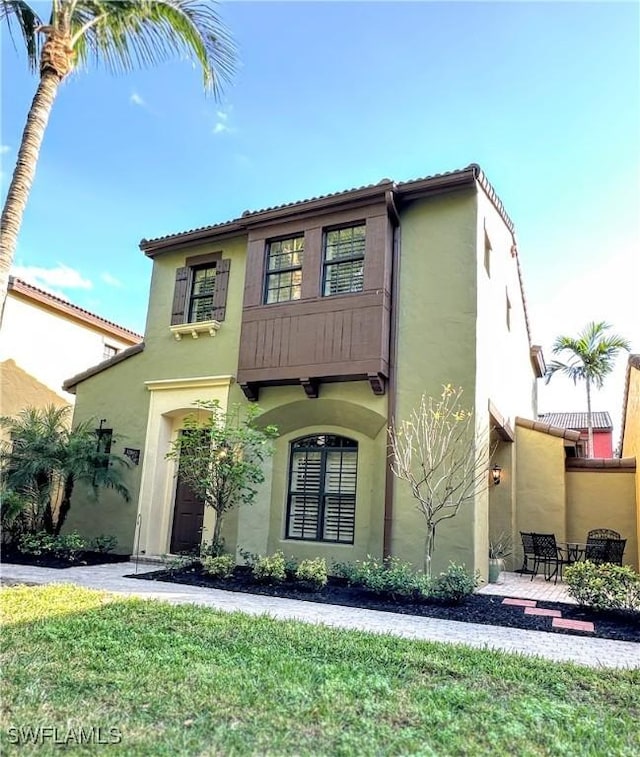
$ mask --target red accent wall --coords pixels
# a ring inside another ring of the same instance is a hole
[[[601,431],[603,432],[594,431],[594,458],[613,458],[612,435],[612,431]]]

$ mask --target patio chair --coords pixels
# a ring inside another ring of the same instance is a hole
[[[608,543],[610,540],[605,538],[595,537],[589,535],[587,541],[585,551],[585,560],[589,561],[595,564],[601,564],[607,562]]]
[[[537,575],[541,566],[543,566],[545,580],[549,581],[553,577],[556,584],[559,576],[562,581],[562,571],[565,564],[570,564],[569,559],[563,555],[556,542],[555,534],[546,534],[532,533],[534,552],[534,558],[533,573],[531,580]]]
[[[622,565],[622,559],[627,539],[606,539],[607,544],[606,549],[606,562],[617,565]]]
[[[589,530],[587,538],[614,539],[621,539],[621,534],[611,529],[603,528]]]
[[[529,532],[524,532],[520,531],[523,549],[523,565],[519,572],[524,573],[531,573],[532,571],[529,567],[529,559],[533,562],[534,558],[533,533]]]

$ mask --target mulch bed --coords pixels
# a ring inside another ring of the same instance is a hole
[[[1,562],[40,567],[59,569],[64,569],[73,567],[90,566],[102,564],[108,564],[129,561],[130,555],[123,555],[90,551],[86,551],[79,554],[77,559],[72,562],[52,555],[43,555],[37,556],[24,554],[14,548],[2,546]]]
[[[401,600],[375,595],[363,589],[348,586],[343,579],[330,578],[327,586],[319,591],[308,590],[293,582],[271,586],[256,583],[249,569],[240,567],[236,568],[233,576],[227,579],[214,579],[203,573],[200,567],[190,567],[179,570],[161,570],[127,576],[131,578],[160,581],[195,586],[354,607],[487,625],[503,626],[523,629],[627,641],[640,642],[640,616],[631,614],[601,613],[564,603],[537,601],[538,608],[561,610],[563,618],[594,622],[596,632],[588,633],[567,629],[553,629],[551,618],[524,614],[523,608],[501,604],[504,597],[476,594],[468,598],[460,605],[447,605]]]

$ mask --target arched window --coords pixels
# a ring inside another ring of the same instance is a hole
[[[312,541],[354,543],[357,465],[358,446],[356,441],[336,435],[322,434],[301,438],[291,443],[291,451],[286,526],[286,538]]]

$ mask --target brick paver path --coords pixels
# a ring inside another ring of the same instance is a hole
[[[135,572],[136,566],[132,562],[59,570],[9,564],[1,565],[1,579],[7,583],[69,583],[130,596],[159,599],[174,603],[191,603],[227,611],[237,611],[257,615],[265,614],[278,619],[291,619],[348,629],[355,629],[416,639],[458,644],[540,657],[557,661],[567,661],[591,667],[624,668],[640,668],[640,644],[493,626],[466,623],[264,596],[141,580],[133,581],[122,576]],[[139,565],[138,572],[149,571],[150,565]]]

